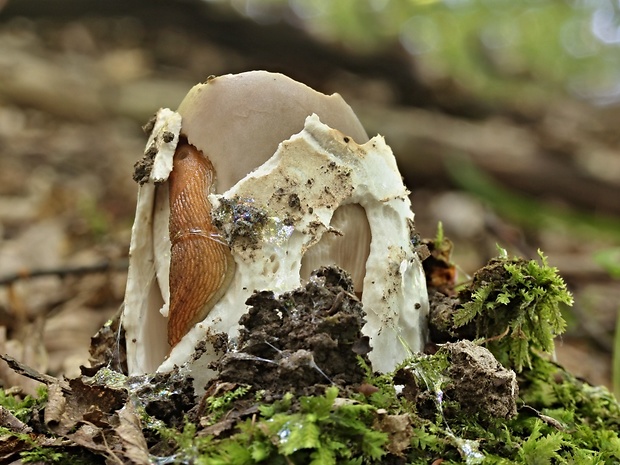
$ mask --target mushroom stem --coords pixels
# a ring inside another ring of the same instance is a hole
[[[234,274],[235,263],[229,248],[219,237],[219,233],[211,223],[211,206],[207,197],[214,183],[214,169],[209,159],[194,147],[186,142],[181,142],[175,152],[172,171],[169,178],[169,195],[170,207],[169,230],[171,243],[170,268],[170,305],[168,325],[168,342],[173,348],[195,324],[203,320],[228,288]]]

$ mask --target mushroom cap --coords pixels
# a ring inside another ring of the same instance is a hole
[[[360,144],[368,141],[368,136],[351,108],[339,94],[325,95],[284,75],[262,71],[252,71],[243,73],[212,78],[193,87],[181,103],[178,110],[182,117],[182,133],[187,140],[211,160],[216,172],[216,193],[223,193],[272,156],[280,143],[303,129],[306,117],[315,112],[323,123],[346,134]]]

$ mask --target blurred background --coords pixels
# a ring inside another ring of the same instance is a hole
[[[561,272],[575,296],[575,306],[566,312],[570,330],[558,344],[558,360],[591,383],[611,385],[616,314],[620,306],[620,83],[620,3],[615,0],[225,0],[0,0],[0,349],[46,373],[76,375],[87,360],[90,336],[118,310],[123,298],[129,240],[138,186],[131,180],[133,163],[141,157],[146,139],[141,127],[159,107],[176,107],[190,87],[209,76],[258,69],[282,72],[325,93],[339,92],[354,109],[370,135],[381,133],[392,147],[411,192],[417,227],[423,237],[435,237],[439,221],[455,244],[454,257],[462,281],[496,254],[499,244],[512,254],[534,259],[540,247]],[[33,388],[1,366],[0,383]]]

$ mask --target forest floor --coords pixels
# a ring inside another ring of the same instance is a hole
[[[620,286],[594,258],[598,252],[620,246],[620,143],[612,125],[617,109],[595,109],[569,99],[544,108],[501,109],[468,116],[457,103],[427,102],[420,106],[401,98],[408,91],[388,69],[396,60],[386,52],[383,71],[372,70],[373,57],[357,57],[344,50],[314,41],[300,32],[297,46],[314,52],[306,54],[268,49],[269,37],[296,33],[289,28],[261,27],[242,18],[213,14],[203,19],[211,24],[211,34],[188,32],[196,18],[183,8],[163,21],[164,10],[140,17],[131,12],[78,12],[46,16],[40,11],[30,14],[9,9],[0,12],[0,288],[0,350],[45,373],[71,377],[79,374],[79,366],[87,363],[90,338],[121,306],[126,278],[127,256],[137,188],[131,177],[133,164],[141,157],[146,139],[141,127],[159,107],[175,108],[190,87],[210,75],[256,69],[282,71],[325,92],[339,92],[353,106],[370,134],[381,133],[394,149],[411,192],[417,227],[423,237],[434,237],[439,220],[455,245],[455,258],[462,281],[496,254],[498,243],[512,254],[534,259],[541,248],[575,294],[575,305],[566,316],[570,328],[557,347],[558,361],[593,384],[611,384],[611,357]],[[473,187],[471,172],[454,153],[465,154],[475,167],[518,196],[500,198],[501,189],[489,195]],[[0,381],[4,387],[19,386],[32,393],[36,384],[1,366]],[[256,36],[236,36],[236,42],[218,31],[222,26],[250,29]],[[428,83],[420,92],[440,91]],[[253,41],[266,50],[257,54]]]

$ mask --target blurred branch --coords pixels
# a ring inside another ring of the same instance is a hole
[[[416,77],[413,59],[396,44],[374,54],[363,54],[316,39],[301,29],[285,22],[263,25],[241,16],[228,7],[199,0],[136,0],[129,3],[119,0],[62,0],[20,0],[8,3],[0,16],[0,22],[21,16],[60,21],[99,16],[114,17],[132,16],[143,22],[145,31],[151,31],[146,40],[156,40],[158,31],[172,27],[180,28],[196,43],[209,43],[242,56],[243,60],[233,60],[229,72],[258,68],[282,71],[318,89],[339,75],[354,74],[366,82],[377,80],[393,91],[400,107],[372,104],[367,101],[351,102],[370,133],[382,133],[393,147],[405,176],[416,187],[427,183],[453,185],[454,181],[446,167],[451,158],[466,156],[482,171],[510,189],[535,197],[560,200],[590,212],[620,215],[620,167],[613,137],[601,137],[614,133],[616,117],[604,122],[594,108],[577,104],[567,110],[550,104],[532,111],[503,107],[501,117],[480,110],[481,102],[451,102],[451,89],[430,89]],[[108,83],[102,80],[96,67],[84,66],[82,77],[77,81],[60,61],[18,50],[0,55],[0,93],[6,100],[25,103],[56,114],[94,121],[109,116],[129,116],[142,121],[161,105],[174,107],[192,83],[181,79],[164,81],[151,76],[123,83]],[[462,104],[469,110],[458,110]]]
[[[88,274],[101,273],[111,271],[126,271],[128,264],[127,260],[119,260],[121,261],[105,262],[87,266],[67,267],[33,270],[23,270],[17,273],[11,274],[0,278],[0,286],[10,285],[17,281],[47,276],[56,276],[63,278],[70,276],[82,276]]]
[[[464,156],[482,172],[490,175],[504,187],[540,199],[560,199],[591,213],[620,215],[620,182],[614,182],[613,173],[620,172],[618,153],[613,146],[607,147],[600,142],[600,135],[567,116],[557,126],[565,127],[562,131],[542,120],[542,124],[523,124],[503,118],[491,118],[480,121],[471,121],[421,109],[384,107],[352,102],[353,107],[370,134],[379,133],[386,137],[395,153],[402,171],[415,188],[426,183],[450,183],[451,176],[445,168],[450,161]],[[580,118],[597,120],[596,112],[585,105],[577,112]],[[547,119],[557,118],[556,109],[549,107]],[[591,166],[594,154],[598,157],[598,168]]]
[[[433,93],[428,91],[415,74],[411,57],[397,44],[374,54],[359,54],[352,50],[322,42],[312,37],[301,28],[282,22],[271,24],[259,24],[234,12],[201,0],[136,0],[129,2],[118,0],[99,1],[95,0],[20,0],[10,2],[0,14],[0,21],[22,16],[35,19],[67,21],[85,17],[108,16],[117,17],[132,16],[143,22],[146,30],[154,31],[176,25],[199,41],[207,41],[238,52],[250,60],[240,69],[231,69],[230,72],[238,72],[259,67],[274,71],[285,71],[292,77],[320,90],[324,82],[336,73],[344,71],[378,79],[388,83],[403,104],[426,106],[434,103]]]

